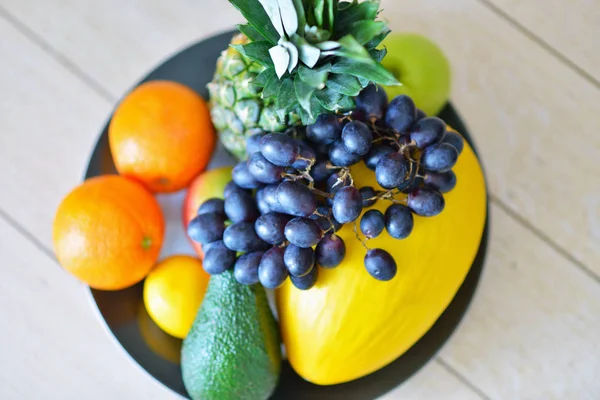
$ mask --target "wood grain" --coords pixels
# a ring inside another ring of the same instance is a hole
[[[54,213],[62,197],[81,181],[88,158],[95,143],[97,132],[104,122],[111,106],[72,74],[33,44],[4,20],[0,18],[0,58],[2,62],[0,78],[0,106],[1,124],[0,145],[0,184],[3,189],[0,198],[0,208],[17,220],[47,247],[51,248],[51,229]]]
[[[600,82],[600,7],[598,1],[590,0],[571,0],[567,2],[560,0],[533,1],[513,0],[485,0],[484,3],[488,3],[501,12],[507,15],[546,44],[562,55],[565,59],[581,68],[598,82]]]
[[[35,247],[4,221],[0,219],[0,300],[4,324],[0,336],[0,399],[40,399],[49,397],[59,399],[159,399],[176,398],[170,391],[149,376],[130,360],[129,356],[115,344],[109,333],[105,331],[91,304],[87,288],[62,271],[58,265]]]
[[[600,126],[600,114],[596,111],[600,100],[600,91],[571,69],[477,0],[431,0],[403,2],[383,0],[384,15],[395,30],[421,32],[436,41],[449,56],[454,70],[452,98],[473,132],[483,156],[492,193],[533,226],[544,233],[572,256],[600,275],[600,180],[592,178],[600,176],[600,138],[591,127]],[[56,0],[45,3],[11,0],[4,6],[105,87],[117,98],[146,71],[164,57],[196,39],[230,27],[240,19],[237,12],[219,0],[196,2],[180,0],[163,7],[161,3],[138,0],[95,2],[85,7],[74,0]],[[55,19],[45,17],[56,9],[62,10]],[[206,10],[219,10],[218,19]]]
[[[79,69],[73,72],[0,17],[0,169],[0,207],[50,250],[50,228],[55,208],[63,196],[79,182],[99,130],[119,96],[163,58],[199,38],[230,28],[240,17],[224,0],[181,0],[170,2],[131,0],[81,3],[74,0],[3,0],[2,5]],[[467,122],[482,153],[492,193],[531,225],[600,275],[600,138],[594,129],[600,122],[600,91],[568,66],[477,0],[429,0],[404,2],[384,0],[385,15],[396,30],[421,32],[434,39],[448,55],[454,68],[453,99]],[[483,280],[470,312],[440,357],[491,399],[600,399],[598,333],[600,329],[600,291],[596,282],[497,206],[492,208],[492,246]],[[58,394],[57,398],[170,398],[170,394],[134,366],[106,334],[90,309],[84,289],[17,232],[0,219],[0,308],[15,329],[0,331],[0,398],[42,398],[48,393]],[[598,54],[589,52],[596,29],[600,3],[580,0],[568,4],[590,16],[566,16],[553,35],[572,40],[569,56],[584,69],[598,73]],[[385,398],[467,399],[479,397],[440,365],[433,363]],[[565,2],[492,0],[559,50],[566,47],[544,27],[569,11]],[[75,74],[103,85],[114,100],[108,103]],[[541,21],[533,8],[548,6],[547,21]],[[54,379],[40,383],[38,377],[50,370]]]
[[[559,254],[549,249],[547,245],[497,207],[492,207],[491,244],[483,277],[471,307],[462,325],[446,347],[441,352],[440,356],[492,399],[565,399],[592,400],[600,398],[600,385],[597,374],[600,369],[600,290],[598,285]]]
[[[82,70],[110,92],[114,97],[119,97],[143,76],[155,67],[166,57],[202,38],[233,28],[236,23],[243,23],[243,17],[225,0],[196,0],[156,1],[139,0],[82,2],[77,0],[55,0],[42,2],[35,0],[3,0],[3,6],[66,56],[75,62]]]

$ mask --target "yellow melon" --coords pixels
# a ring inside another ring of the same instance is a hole
[[[465,143],[465,147],[454,170],[458,179],[456,188],[445,195],[446,207],[440,215],[431,218],[415,217],[415,227],[410,237],[404,240],[395,240],[385,233],[367,244],[372,248],[383,248],[393,255],[398,264],[398,272],[395,278],[388,282],[377,281],[366,272],[363,261],[366,251],[357,239],[351,226],[345,226],[339,233],[346,243],[347,251],[345,261],[334,270],[320,269],[316,286],[307,291],[297,290],[289,281],[276,292],[281,331],[290,363],[297,373],[310,382],[321,385],[330,385],[351,381],[380,369],[399,357],[426,333],[450,303],[466,276],[478,251],[486,218],[486,191],[483,173],[473,150]],[[378,188],[373,173],[362,164],[351,171],[358,187],[368,185]],[[383,212],[389,203],[381,201],[375,207]]]

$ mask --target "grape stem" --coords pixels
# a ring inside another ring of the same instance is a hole
[[[328,218],[328,216],[322,214],[317,210],[316,209],[313,213],[313,214],[324,218]]]
[[[301,179],[305,179],[309,181],[309,187],[314,181],[313,179],[307,171],[305,171],[298,174],[291,174],[287,173],[283,174],[283,177],[288,178],[294,181],[300,180]]]
[[[357,239],[363,246],[367,251],[367,252],[371,250],[370,249],[367,245],[365,241],[362,239],[358,233],[357,229],[357,225],[356,221],[354,221],[353,226],[353,230]]]
[[[305,177],[302,175],[298,175],[294,174],[284,173],[283,176],[284,178],[288,178],[294,181],[296,181],[300,179],[302,179]]]
[[[384,141],[389,141],[395,144],[396,150],[407,158],[410,162],[410,169],[408,175],[411,179],[411,183],[417,177],[423,177],[418,174],[420,161],[414,160],[411,156],[411,150],[417,147],[414,141],[402,145],[399,141],[399,134],[391,129],[385,129],[376,125],[376,119],[372,118],[369,121],[370,128],[378,137],[373,140],[373,143]],[[314,187],[314,180],[310,174],[312,168],[317,161],[300,156],[296,159],[308,162],[307,168],[298,174],[284,174],[284,176],[295,181],[305,178],[308,182],[308,187],[315,195],[330,199],[334,199],[334,194],[325,192]],[[381,200],[385,200],[397,204],[406,204],[408,199],[408,195],[401,199],[394,197],[402,192],[396,189],[389,190],[377,193],[377,195],[367,199],[364,201]],[[354,186],[354,180],[348,167],[339,167],[327,162],[325,167],[329,170],[339,170],[341,173],[333,187],[343,184],[346,179],[350,179],[349,186]],[[341,122],[354,120],[352,112],[341,114],[339,121]],[[354,230],[358,238],[365,248],[369,249],[359,236],[356,229],[356,221],[354,224]],[[296,128],[292,128],[294,138],[299,134]],[[316,212],[317,215],[327,219],[331,224],[331,219]],[[332,223],[330,230],[336,232]]]
[[[333,199],[334,195],[330,193],[327,193],[313,187],[310,187],[309,185],[309,189],[315,194],[326,198]]]
[[[305,171],[306,173],[310,172],[316,161],[315,159],[311,159],[299,156],[298,155],[297,160],[305,161],[309,163]]]
[[[402,146],[398,141],[396,138],[394,138],[386,136],[381,136],[378,138],[373,140],[372,143],[376,143],[384,141],[387,141],[385,140],[392,142],[398,146],[398,148],[401,148]]]
[[[333,222],[332,221],[330,216],[324,215],[319,212],[316,209],[313,214],[316,215],[317,215],[325,219],[329,222],[330,226],[327,230],[323,232],[324,235],[330,232],[336,233],[335,226]]]
[[[340,177],[339,176],[336,182],[332,187],[334,188],[338,185],[343,183],[346,178],[350,178],[350,182],[349,186],[354,186],[354,181],[349,169],[346,167],[342,168],[341,169],[342,173]]]
[[[400,154],[401,153],[407,158],[411,160],[410,155],[411,152],[409,150],[416,148],[416,141],[410,141],[409,143],[401,144],[399,141],[401,134],[397,132],[392,129],[386,129],[379,127],[375,124],[376,121],[372,119],[370,122],[370,126],[372,131],[377,134],[378,138],[374,139],[372,143],[377,143],[383,141],[387,141],[391,142],[396,145],[396,148]]]
[[[390,190],[381,192],[380,191],[377,195],[364,200],[364,201],[381,200],[385,200],[390,201],[397,204],[405,204],[407,201],[407,195],[406,197],[402,199],[398,199],[393,196],[396,195],[401,194],[401,192],[397,190],[393,189]]]

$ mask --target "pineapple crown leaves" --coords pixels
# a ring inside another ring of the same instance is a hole
[[[386,54],[386,49],[376,49],[391,31],[385,22],[376,20],[379,13],[379,0],[352,1],[324,0],[229,0],[246,18],[247,24],[238,26],[239,30],[248,37],[250,43],[231,45],[242,54],[266,68],[251,82],[262,90],[262,99],[275,103],[282,116],[291,111],[298,111],[305,125],[312,124],[321,113],[344,111],[353,108],[355,96],[371,82],[382,85],[396,85],[400,84],[390,72],[385,69],[381,63]]]

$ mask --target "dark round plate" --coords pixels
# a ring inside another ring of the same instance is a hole
[[[330,386],[319,386],[306,382],[293,371],[288,363],[284,363],[279,385],[272,398],[277,399],[373,399],[395,388],[416,372],[436,354],[458,325],[472,298],[481,274],[488,243],[488,224],[487,220],[478,253],[468,275],[448,307],[432,327],[413,347],[392,363],[376,372],[357,380],[348,383]],[[152,376],[177,393],[188,397],[182,381],[179,363],[179,353],[181,341],[165,334],[154,324],[145,311],[142,296],[142,282],[128,289],[112,292],[91,290],[91,294],[106,325],[119,343],[134,360]],[[216,61],[222,50],[226,48],[233,33],[227,32],[197,43],[173,56],[152,72],[140,82],[161,79],[177,81],[191,87],[204,97],[209,98],[206,86],[212,78]],[[85,179],[95,176],[116,173],[108,144],[107,129],[106,125],[89,161]],[[473,147],[472,141],[464,125],[452,106],[448,105],[440,114],[445,121],[463,134]],[[234,159],[221,147],[215,152],[209,168],[234,163]]]

